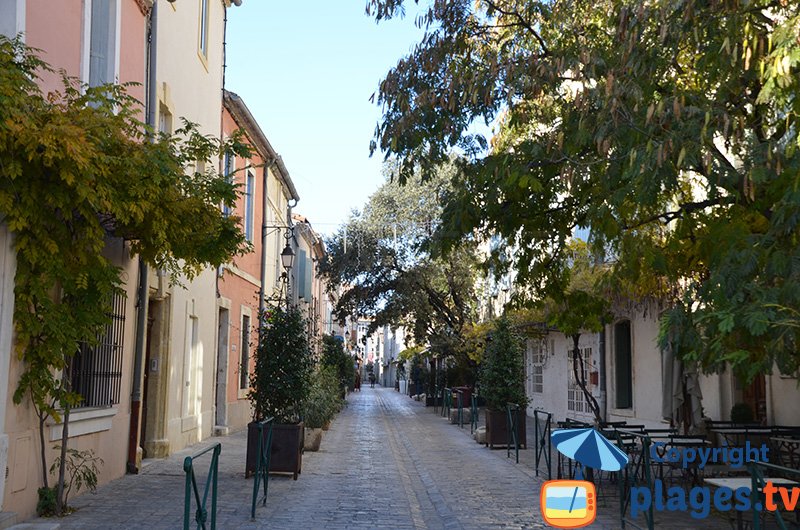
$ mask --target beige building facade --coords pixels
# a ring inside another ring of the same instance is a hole
[[[166,456],[212,435],[214,424],[214,399],[217,328],[216,294],[217,270],[206,269],[193,279],[167,277],[159,271],[151,271],[149,284],[148,323],[144,372],[140,445],[145,458]],[[157,123],[159,131],[172,133],[183,125],[183,119],[196,123],[201,133],[217,138],[221,135],[223,65],[224,4],[216,0],[200,0],[192,2],[168,2],[159,0],[158,24],[157,93]],[[204,164],[200,161],[192,170],[204,171]]]

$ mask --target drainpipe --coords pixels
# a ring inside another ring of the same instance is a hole
[[[139,444],[141,403],[142,399],[142,378],[148,305],[148,267],[140,255],[139,260],[139,274],[137,300],[137,323],[136,328],[131,403],[127,473],[137,474],[139,470],[137,466],[137,455]],[[153,133],[156,126],[156,78],[157,20],[158,0],[155,0],[151,9],[149,25],[148,56],[146,79],[148,89],[146,111],[146,123],[150,128],[151,140],[155,139]]]
[[[599,401],[601,418],[605,421],[607,420],[607,404],[606,381],[606,327],[604,322],[602,328],[599,334],[599,375],[600,397]]]
[[[298,200],[292,197],[287,203],[287,227],[290,227],[286,230],[291,230],[293,226],[292,215],[292,209],[298,204]],[[289,291],[292,285],[291,281],[287,284],[287,298],[291,292],[293,305],[299,303],[298,294],[296,287],[298,278],[295,278],[294,291]],[[293,245],[296,257],[299,253],[299,244],[291,244]],[[297,267],[298,267],[297,260],[295,260],[295,263],[292,269],[292,275]],[[292,241],[296,238],[292,237]]]

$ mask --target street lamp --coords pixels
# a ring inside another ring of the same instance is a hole
[[[285,289],[285,302],[288,310],[290,302],[289,299],[289,278],[290,280],[289,272],[292,268],[295,254],[290,244],[291,231],[287,229],[286,238],[286,244],[280,255],[281,260],[281,264],[285,271],[281,275],[281,279],[283,283],[283,289]]]
[[[288,272],[292,267],[295,254],[288,242],[285,247],[281,253],[281,262],[286,274],[288,279]]]

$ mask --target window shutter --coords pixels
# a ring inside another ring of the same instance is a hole
[[[630,321],[624,321],[615,325],[614,331],[615,339],[615,369],[616,405],[617,408],[632,408],[632,361]]]
[[[314,267],[312,259],[307,259],[305,285],[305,299],[309,302],[311,302],[312,298],[313,267]]]
[[[306,271],[307,265],[306,252],[302,249],[298,249],[297,259],[298,261],[297,286],[297,291],[300,298],[306,299],[306,290],[305,286],[306,282]]]
[[[116,25],[115,10],[112,4],[115,0],[93,0],[91,8],[90,43],[89,85],[93,87],[114,82],[114,70],[115,29]]]

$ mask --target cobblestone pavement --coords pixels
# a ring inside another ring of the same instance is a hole
[[[220,460],[217,525],[221,529],[288,528],[361,529],[481,529],[546,528],[540,516],[538,491],[544,478],[534,476],[532,448],[520,451],[520,465],[506,457],[506,450],[490,450],[473,442],[467,425],[461,430],[419,403],[390,389],[376,388],[349,395],[347,408],[340,413],[323,439],[320,452],[304,454],[302,473],[297,481],[281,476],[271,476],[267,506],[258,508],[255,521],[249,520],[253,480],[243,478],[246,438],[244,432],[209,440],[167,459],[148,462],[140,475],[128,475],[99,489],[96,495],[84,495],[73,500],[77,512],[60,520],[34,520],[29,523],[65,529],[152,528],[181,528],[184,496],[183,458],[219,441],[223,444]],[[602,529],[619,528],[617,502],[604,501],[601,494],[598,521],[591,527]],[[712,521],[693,521],[687,518],[664,520],[656,528],[718,528]],[[528,439],[533,444],[532,428]]]

